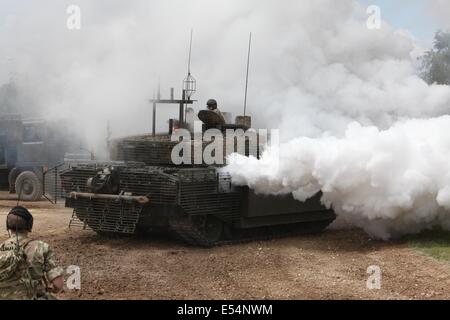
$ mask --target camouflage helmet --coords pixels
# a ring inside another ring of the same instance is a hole
[[[7,214],[6,224],[7,230],[22,231],[31,231],[33,227],[33,217],[31,213],[25,208],[20,206],[16,206]]]
[[[211,99],[207,101],[207,106],[213,109],[217,109],[217,101],[215,99]]]

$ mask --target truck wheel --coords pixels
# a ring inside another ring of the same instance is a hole
[[[15,187],[15,183],[17,178],[20,173],[20,170],[17,168],[13,168],[9,173],[8,178],[9,188],[9,192],[11,193],[15,193],[16,191]]]
[[[27,171],[22,173],[17,177],[15,185],[16,191],[20,198],[20,200],[29,201],[36,201],[41,199],[43,195],[43,187],[41,181],[35,173],[30,171]]]

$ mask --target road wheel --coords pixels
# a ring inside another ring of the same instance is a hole
[[[15,185],[16,191],[20,198],[20,200],[27,201],[37,201],[41,199],[43,195],[43,187],[41,181],[35,173],[30,171],[27,171],[22,173],[17,177]]]
[[[216,217],[212,216],[199,216],[197,217],[193,217],[193,221],[194,225],[199,232],[202,236],[203,240],[205,246],[213,246],[220,241],[223,235],[224,227],[224,223]]]
[[[15,183],[17,178],[20,173],[19,169],[17,168],[13,168],[9,173],[8,178],[9,188],[9,192],[11,193],[15,193],[16,191],[15,187]]]

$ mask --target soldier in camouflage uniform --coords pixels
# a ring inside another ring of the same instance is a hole
[[[33,218],[29,211],[22,207],[16,207],[11,210],[7,217],[7,228],[10,238],[0,245],[0,254],[13,250],[17,250],[18,246],[25,253],[24,258],[17,268],[12,277],[0,282],[0,300],[26,300],[55,299],[47,290],[57,293],[62,290],[64,283],[64,272],[62,268],[57,265],[54,255],[47,243],[37,240],[32,240],[28,237],[28,233],[31,232],[33,224]]]

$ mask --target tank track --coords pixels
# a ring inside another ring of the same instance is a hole
[[[226,232],[225,239],[218,241],[212,242],[205,237],[203,233],[196,228],[187,218],[183,219],[175,219],[170,222],[170,228],[174,236],[185,243],[192,246],[209,248],[212,247],[241,244],[258,241],[267,241],[309,234],[316,234],[321,232],[335,220],[333,219],[325,220],[321,221],[307,222],[293,224],[241,230],[237,230],[237,233],[228,232]]]
[[[193,246],[212,247],[216,245],[216,243],[212,243],[207,239],[204,236],[188,219],[175,219],[170,222],[170,229],[173,235],[178,239],[188,244]]]

